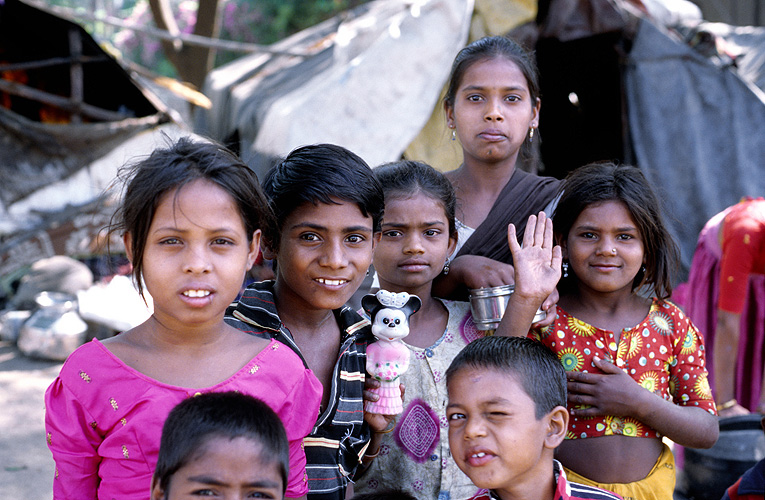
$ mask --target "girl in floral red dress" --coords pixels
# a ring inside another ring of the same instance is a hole
[[[684,447],[709,448],[717,441],[718,429],[714,402],[709,388],[702,336],[680,309],[666,300],[671,294],[670,275],[679,255],[678,247],[664,226],[657,198],[639,168],[609,164],[591,164],[572,172],[561,187],[562,194],[553,218],[555,236],[563,251],[563,277],[558,287],[561,295],[555,324],[531,333],[557,353],[568,373],[568,406],[571,416],[567,438],[555,453],[572,481],[597,486],[617,493],[625,499],[671,499],[675,483],[674,460],[671,450],[662,441],[663,435]]]

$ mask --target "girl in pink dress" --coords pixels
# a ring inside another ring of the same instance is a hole
[[[154,312],[145,323],[100,343],[97,339],[80,347],[67,359],[60,374],[46,392],[46,427],[48,444],[55,460],[54,499],[145,499],[150,496],[151,478],[157,460],[162,426],[170,410],[184,399],[208,392],[238,391],[261,399],[277,413],[286,428],[290,452],[290,469],[286,497],[303,497],[307,492],[302,440],[312,429],[320,404],[321,387],[317,379],[288,347],[249,335],[223,323],[224,311],[240,291],[245,274],[258,254],[261,229],[270,222],[270,212],[254,173],[234,155],[217,144],[194,142],[185,138],[167,148],[157,150],[124,173],[129,176],[123,201],[109,233],[121,232],[139,292],[148,291],[153,299]]]

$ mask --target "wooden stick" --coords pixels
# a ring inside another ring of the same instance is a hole
[[[84,115],[94,119],[105,121],[118,121],[132,117],[126,114],[108,110],[84,103],[78,107],[74,105],[70,99],[59,96],[21,84],[0,79],[0,90],[12,94],[54,106],[73,113],[79,112]]]

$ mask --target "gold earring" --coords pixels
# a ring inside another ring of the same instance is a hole
[[[531,143],[533,142],[533,138],[535,129],[534,127],[530,127],[529,132],[529,142]]]

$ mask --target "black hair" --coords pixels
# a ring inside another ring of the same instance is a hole
[[[678,265],[680,253],[677,243],[667,229],[662,216],[661,205],[649,182],[639,168],[627,165],[620,165],[610,162],[600,162],[586,165],[571,172],[560,186],[560,198],[553,216],[554,231],[558,242],[565,240],[579,215],[588,207],[594,204],[610,201],[617,201],[623,203],[637,226],[644,247],[645,273],[641,270],[635,277],[632,287],[633,291],[644,286],[649,287],[655,296],[661,299],[666,299],[671,295],[672,289],[671,277]],[[559,286],[564,293],[570,293],[576,283],[576,276],[570,271],[570,278],[561,280]]]
[[[151,486],[158,485],[167,495],[172,476],[181,468],[199,456],[202,448],[213,438],[233,439],[242,437],[260,443],[264,461],[272,461],[278,465],[284,491],[286,491],[289,469],[289,445],[284,427],[280,419],[268,405],[254,397],[236,392],[205,393],[189,398],[177,405],[169,414],[163,426],[158,459]]]
[[[512,376],[520,383],[526,393],[535,402],[535,415],[538,420],[558,406],[566,407],[567,397],[567,383],[565,370],[557,355],[539,341],[523,337],[488,336],[477,339],[470,343],[454,358],[446,372],[447,387],[456,374],[462,369],[469,368],[500,371]]]
[[[174,190],[176,198],[183,187],[197,180],[206,180],[216,184],[230,195],[238,209],[249,241],[257,229],[267,230],[273,223],[270,209],[258,181],[257,175],[233,153],[221,145],[213,142],[203,142],[184,137],[167,147],[155,150],[148,156],[131,165],[121,168],[118,176],[126,185],[121,205],[114,214],[108,229],[109,235],[129,233],[132,250],[133,277],[139,292],[143,296],[142,274],[143,270],[143,257],[149,230],[160,201],[166,193]]]
[[[439,201],[442,205],[448,220],[450,237],[456,238],[457,232],[455,216],[456,204],[456,195],[452,185],[445,175],[429,165],[421,162],[409,160],[403,160],[384,164],[374,169],[375,175],[382,186],[386,199],[411,196],[421,192],[430,197]]]
[[[379,491],[354,495],[351,500],[416,500],[416,497],[404,490],[400,489],[385,489]]]
[[[274,250],[278,248],[280,241],[280,233],[285,220],[298,208],[307,203],[338,204],[333,198],[356,204],[364,216],[373,218],[373,231],[379,232],[384,208],[384,195],[381,187],[368,164],[356,154],[341,146],[330,144],[316,144],[297,148],[280,162],[269,170],[263,182],[263,188],[268,198],[274,214],[276,223],[268,232],[264,231],[265,242]]]

